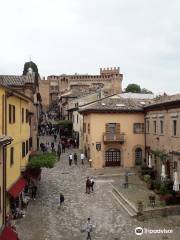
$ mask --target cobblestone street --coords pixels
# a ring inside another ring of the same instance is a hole
[[[95,192],[89,195],[85,193],[85,185],[86,177],[91,175],[91,170],[88,164],[81,165],[80,158],[77,166],[75,165],[69,166],[68,161],[68,152],[61,156],[61,160],[57,163],[53,169],[43,169],[41,182],[39,186],[37,199],[29,204],[27,213],[25,218],[18,220],[16,224],[21,240],[80,240],[86,239],[86,233],[81,232],[82,225],[86,222],[87,218],[91,218],[96,227],[92,234],[92,239],[109,240],[123,240],[136,239],[178,239],[176,234],[169,236],[165,238],[162,235],[158,238],[155,234],[151,236],[145,236],[137,237],[134,232],[135,227],[140,226],[149,227],[157,229],[158,226],[162,228],[175,228],[179,219],[173,218],[163,218],[159,220],[155,219],[150,222],[146,222],[140,223],[128,215],[116,201],[111,194],[112,186],[110,183],[111,179],[97,179],[95,182]],[[59,194],[61,191],[65,197],[65,201],[64,212],[62,209],[58,209],[59,203]],[[176,233],[177,233],[179,227],[176,227]]]

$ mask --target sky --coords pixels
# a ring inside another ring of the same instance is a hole
[[[80,74],[99,74],[99,67],[120,67],[120,71],[124,75],[123,84],[123,89],[130,83],[136,83],[143,87],[151,90],[155,93],[161,93],[165,92],[169,94],[180,93],[180,13],[180,0],[174,0],[93,0],[89,1],[85,0],[31,0],[27,1],[23,0],[0,0],[1,4],[0,25],[0,74],[22,74],[24,63],[30,59],[38,65],[39,72],[41,76],[79,73]]]

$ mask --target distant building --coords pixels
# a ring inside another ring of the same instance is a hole
[[[80,107],[96,101],[99,99],[99,100],[104,97],[104,94],[102,90],[100,88],[99,91],[97,91],[93,93],[87,94],[74,99],[74,100],[69,101],[68,106],[68,120],[71,120],[73,123],[73,134],[76,139],[80,149],[84,148],[83,147],[83,141],[82,143],[83,137],[83,115],[79,113],[79,109]]]
[[[87,94],[93,92],[95,92],[98,88],[102,88],[104,92],[105,95],[109,95],[121,93],[122,91],[122,86],[123,74],[120,73],[120,68],[112,68],[102,69],[101,67],[100,71],[100,75],[79,74],[69,75],[65,75],[65,74],[57,76],[53,75],[47,77],[47,80],[44,79],[40,81],[40,90],[42,97],[42,103],[45,108],[48,106],[60,96],[60,97],[68,92],[75,93],[79,92],[82,94]]]

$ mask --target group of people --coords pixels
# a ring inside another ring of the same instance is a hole
[[[70,153],[69,158],[69,165],[71,166],[74,159],[74,164],[77,165],[78,161],[78,157],[76,151],[73,156],[72,153]],[[81,164],[84,165],[85,156],[83,152],[80,154]]]

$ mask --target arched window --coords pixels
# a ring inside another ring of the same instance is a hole
[[[135,153],[135,165],[141,165],[142,163],[142,149],[140,148],[136,148]]]

